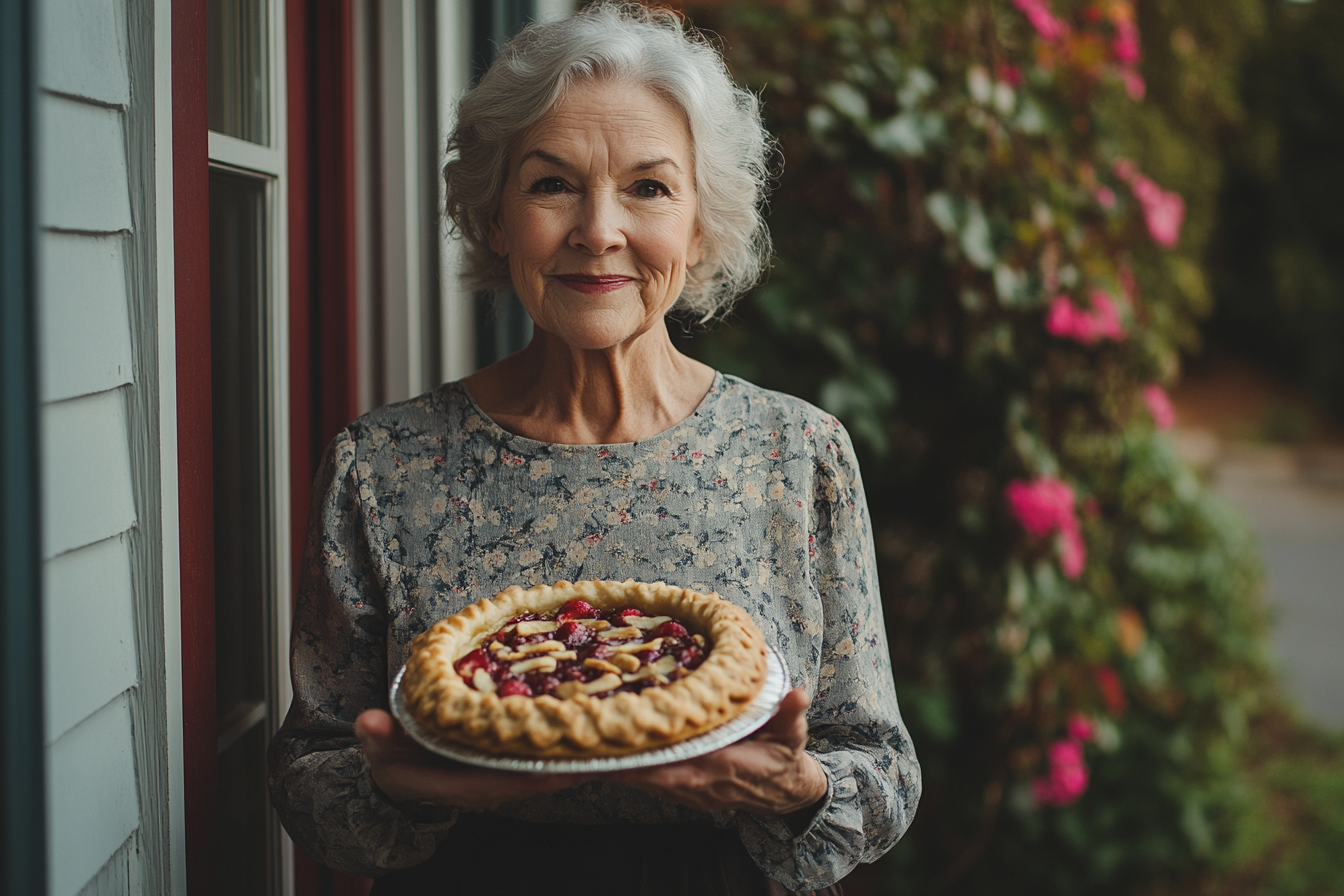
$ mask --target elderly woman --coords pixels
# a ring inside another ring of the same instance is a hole
[[[333,440],[319,474],[294,625],[292,709],[271,750],[271,792],[286,828],[300,846],[333,868],[379,876],[373,893],[770,893],[823,890],[892,846],[910,823],[920,789],[918,764],[898,710],[885,642],[868,514],[850,440],[836,419],[804,402],[716,372],[676,351],[664,320],[672,308],[711,317],[758,278],[770,246],[760,213],[768,147],[754,96],[734,86],[715,50],[684,31],[674,14],[601,4],[560,23],[532,27],[516,38],[462,102],[446,171],[450,214],[466,242],[469,272],[481,288],[513,288],[536,326],[527,348],[465,379],[357,419]],[[713,591],[745,608],[784,658],[794,689],[758,735],[695,760],[650,769],[589,776],[507,774],[452,764],[421,749],[385,713],[389,678],[405,660],[410,641],[435,621],[510,585],[627,577]]]

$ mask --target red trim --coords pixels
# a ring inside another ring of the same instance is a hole
[[[216,748],[212,422],[209,254],[209,211],[206,39],[206,3],[202,0],[174,0],[171,19],[172,67],[174,254],[181,589],[184,798],[186,833],[186,871],[189,892],[197,896],[215,892],[217,759]]]
[[[353,0],[287,0],[289,182],[291,469],[294,563],[296,578],[300,567],[313,479],[324,445],[356,414],[356,262],[355,241]],[[366,896],[372,883],[368,879],[348,877],[321,867],[311,857],[295,849],[295,880],[298,896]]]
[[[316,466],[315,443],[313,323],[310,238],[310,170],[311,146],[309,122],[309,100],[311,88],[309,75],[308,0],[286,0],[288,186],[290,368],[291,472],[292,560],[296,580],[300,566],[312,480]]]
[[[314,86],[316,186],[313,209],[318,231],[317,274],[319,357],[318,365],[319,401],[318,436],[324,443],[357,415],[356,277],[353,0],[324,0],[315,5],[315,67]]]

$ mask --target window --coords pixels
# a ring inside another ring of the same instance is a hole
[[[211,0],[207,3],[210,239],[210,281],[215,583],[216,714],[217,734],[219,893],[283,893],[292,891],[291,848],[269,805],[265,788],[265,751],[289,703],[287,656],[290,592],[288,481],[288,422],[286,244],[286,158],[284,114],[283,4],[269,0]]]

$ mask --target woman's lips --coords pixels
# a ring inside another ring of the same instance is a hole
[[[568,287],[576,291],[586,293],[604,293],[617,290],[632,282],[633,278],[616,275],[589,275],[574,274],[570,275],[558,275],[557,279]]]

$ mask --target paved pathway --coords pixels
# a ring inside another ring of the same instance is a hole
[[[1254,450],[1224,448],[1215,464],[1214,489],[1244,511],[1259,538],[1268,580],[1268,596],[1276,617],[1273,644],[1289,690],[1310,718],[1334,729],[1344,729],[1344,494],[1335,465],[1304,474],[1300,459],[1288,450]]]

